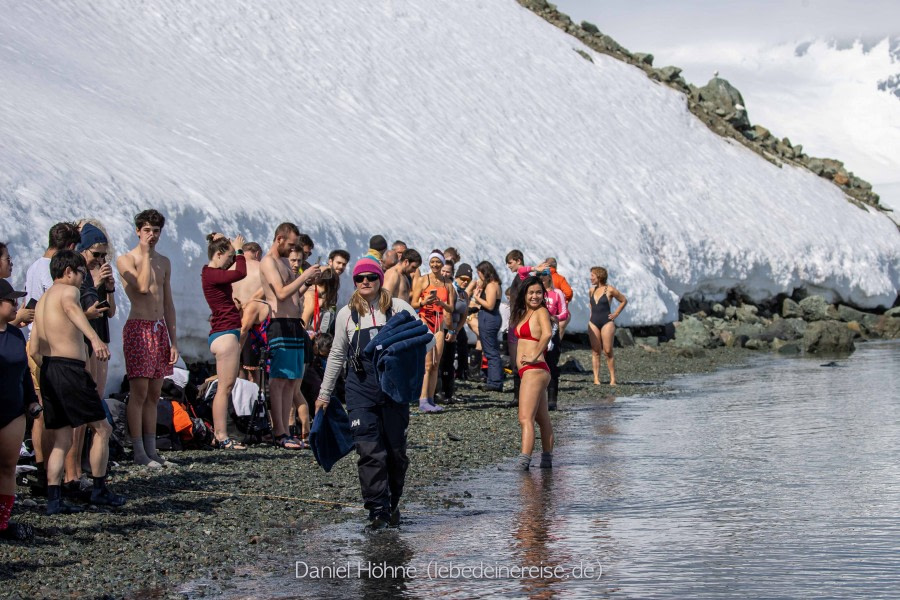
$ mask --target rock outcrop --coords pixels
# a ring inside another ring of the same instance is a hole
[[[521,4],[555,26],[572,35],[597,52],[608,55],[641,69],[652,79],[682,92],[687,96],[688,108],[716,134],[736,140],[778,167],[788,163],[805,168],[819,176],[830,180],[844,192],[849,200],[861,208],[863,204],[884,210],[878,195],[872,191],[872,185],[846,169],[842,162],[831,158],[817,158],[804,154],[802,145],[793,143],[786,137],[778,138],[766,128],[759,125],[751,125],[746,106],[739,91],[726,80],[716,77],[700,88],[687,83],[681,75],[681,69],[675,66],[653,68],[653,55],[646,53],[632,53],[603,33],[597,25],[584,20],[580,25],[573,22],[569,16],[558,11],[555,5],[545,0],[516,0]]]

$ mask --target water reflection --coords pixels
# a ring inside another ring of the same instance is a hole
[[[416,568],[417,576],[303,582],[303,595],[373,598],[591,598],[612,596],[693,598],[800,597],[896,597],[900,577],[900,344],[867,345],[839,363],[847,368],[822,368],[816,360],[765,358],[752,367],[681,380],[679,392],[661,397],[599,397],[590,405],[575,409],[559,432],[553,470],[533,469],[526,474],[488,469],[449,484],[439,494],[465,498],[465,508],[445,510],[408,506],[403,529],[363,536],[358,523],[346,523],[313,531],[304,544],[323,560],[347,560]],[[548,567],[551,576],[510,578],[458,577],[430,579],[424,575],[428,564]],[[298,588],[293,580],[241,581],[232,597],[282,597]],[[573,577],[572,569],[582,563],[599,566],[601,577]],[[568,577],[556,575],[556,567],[566,568]]]
[[[533,477],[530,473],[521,475],[519,493],[522,505],[513,534],[516,546],[519,565],[546,567],[549,574],[558,564],[558,560],[552,554],[548,545],[552,540],[553,517],[555,506],[553,495],[553,479],[551,470],[543,470],[541,476]],[[529,598],[544,599],[555,597],[550,588],[551,584],[561,580],[553,576],[539,579],[524,579],[521,583]]]

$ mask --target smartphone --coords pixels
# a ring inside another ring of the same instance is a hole
[[[318,255],[316,258],[316,263],[314,264],[321,266],[322,255]]]
[[[98,303],[97,306],[98,309],[110,308],[110,304],[107,300],[103,300]]]
[[[28,301],[28,302],[25,307],[27,309],[32,310],[36,307],[37,301],[36,299],[32,298]]]

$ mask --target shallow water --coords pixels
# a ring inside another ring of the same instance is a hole
[[[867,344],[834,367],[822,367],[826,360],[765,357],[747,367],[678,380],[676,392],[660,397],[598,398],[592,404],[576,408],[560,433],[554,469],[520,473],[485,470],[449,483],[437,493],[464,504],[447,510],[408,506],[403,528],[365,536],[357,519],[310,533],[302,550],[241,571],[225,596],[263,598],[322,597],[411,598],[441,596],[453,598],[504,597],[557,598],[603,597],[881,597],[897,595],[900,583],[900,344]],[[349,573],[315,573],[322,568],[346,567]],[[193,594],[205,586],[198,582],[183,590]],[[530,573],[511,573],[514,567],[531,567]],[[375,576],[383,565],[394,569],[380,577]]]

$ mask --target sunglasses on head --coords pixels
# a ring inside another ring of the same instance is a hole
[[[373,282],[379,280],[379,276],[375,274],[371,273],[362,273],[364,274],[354,275],[353,279],[355,283],[361,283],[364,281]]]

